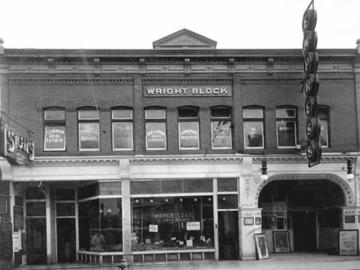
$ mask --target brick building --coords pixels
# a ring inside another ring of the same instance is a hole
[[[40,264],[79,261],[90,263],[117,263],[124,256],[133,263],[159,262],[179,260],[256,259],[254,234],[265,233],[269,252],[298,251],[316,251],[339,252],[339,230],[349,229],[358,230],[360,226],[360,187],[358,165],[360,138],[359,125],[360,113],[357,109],[360,98],[360,49],[320,49],[320,87],[319,98],[323,155],[320,165],[309,168],[302,147],[305,136],[304,97],[299,90],[302,74],[303,57],[300,50],[285,49],[237,50],[216,49],[216,41],[184,29],[153,42],[152,50],[77,50],[5,49],[1,45],[0,56],[2,146],[0,191],[1,211],[0,260],[3,268],[21,264]]]

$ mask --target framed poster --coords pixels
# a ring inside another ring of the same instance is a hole
[[[265,235],[266,234],[262,234],[262,233],[260,234],[256,234],[254,235],[255,241],[255,245],[256,249],[257,257],[259,260],[270,258]]]
[[[254,218],[252,217],[245,217],[244,220],[244,225],[254,225]]]
[[[274,250],[277,254],[278,253],[290,252],[290,248],[289,233],[288,231],[273,231],[273,236]]]
[[[339,233],[339,255],[352,255],[357,256],[358,254],[358,230],[340,230]]]

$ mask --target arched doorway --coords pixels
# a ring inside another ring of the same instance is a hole
[[[342,207],[345,206],[345,197],[342,188],[336,183],[332,181],[323,179],[299,180],[275,180],[270,182],[264,186],[259,195],[258,206],[262,209],[262,230],[266,235],[270,252],[282,251],[277,247],[276,238],[277,235],[284,235],[289,239],[288,247],[288,251],[303,252],[325,251],[331,253],[336,252],[338,247],[338,233],[341,226],[341,215]],[[282,250],[286,251],[286,248]]]

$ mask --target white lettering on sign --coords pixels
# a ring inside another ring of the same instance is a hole
[[[161,96],[231,96],[232,92],[231,87],[227,86],[212,87],[208,86],[185,87],[149,87],[144,88],[144,97]]]
[[[27,139],[21,136],[16,135],[13,131],[6,128],[4,128],[4,135],[5,139],[4,152],[5,156],[9,157],[14,160],[19,164],[23,164],[25,162],[32,162],[34,159],[34,142]]]

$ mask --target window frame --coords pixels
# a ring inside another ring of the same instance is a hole
[[[167,136],[168,135],[167,128],[167,109],[164,107],[148,107],[144,108],[145,128],[145,147],[146,151],[166,151],[168,146],[167,143],[168,143]],[[147,135],[147,124],[149,124],[150,123],[161,123],[165,125],[165,143],[164,141],[165,147],[157,148],[149,148],[148,144]],[[152,118],[148,116],[148,111],[152,111],[150,110],[157,110],[165,112],[163,117],[154,117]]]
[[[193,151],[200,150],[200,118],[199,116],[200,108],[196,106],[182,106],[177,108],[178,114],[177,121],[178,119],[178,144],[179,150],[184,151],[188,151],[186,150]],[[180,127],[181,123],[191,123],[196,123],[198,133],[197,140],[197,147],[183,147],[181,146],[180,133]],[[195,111],[196,109],[196,116],[180,116],[180,112],[181,110],[185,110],[187,109],[191,109]]]
[[[43,109],[43,151],[46,152],[64,152],[67,150],[66,133],[66,112],[65,108],[61,107],[57,107],[56,106],[52,107],[47,107]],[[48,126],[51,127],[64,127],[64,147],[62,148],[56,148],[48,149],[46,146],[46,130]],[[64,115],[64,119],[46,119],[46,112],[48,112],[49,111],[63,111]]]
[[[276,125],[276,133],[277,149],[295,149],[298,142],[298,133],[297,135],[298,130],[297,126],[298,122],[298,118],[297,117],[298,113],[297,111],[297,107],[289,105],[285,105],[287,106],[277,106],[275,111]],[[293,122],[294,124],[294,145],[292,146],[279,146],[279,131],[278,133],[279,123],[282,122]],[[295,115],[294,117],[279,117],[277,116],[278,110],[290,110],[290,109],[294,111]]]
[[[243,135],[244,145],[244,149],[253,150],[259,150],[265,149],[265,108],[261,106],[253,105],[251,106],[247,106],[243,107],[242,111],[243,115],[242,114],[243,122]],[[262,131],[262,146],[247,146],[246,143],[246,136],[247,136],[245,128],[245,123],[252,123],[261,123]],[[254,117],[245,117],[244,115],[244,111],[246,110],[261,110],[262,114],[262,118]]]
[[[134,119],[134,113],[133,108],[129,107],[115,107],[111,108],[111,123],[112,151],[133,151],[134,149],[134,123],[133,125]],[[114,137],[115,139],[115,132],[114,125],[118,123],[127,123],[131,125],[131,139],[132,137],[131,144],[131,148],[115,148]],[[130,111],[132,115],[128,118],[124,117],[125,118],[118,118],[114,117],[114,111],[121,111],[119,110]]]
[[[210,121],[211,141],[211,149],[216,150],[228,150],[233,148],[233,144],[232,127],[232,115],[233,115],[232,111],[232,107],[228,106],[214,106],[210,108]],[[214,146],[214,142],[215,138],[214,137],[213,122],[215,122],[216,121],[228,121],[230,124],[230,136],[231,146],[224,146],[216,147]],[[226,109],[230,111],[230,115],[228,116],[219,116],[221,117],[213,116],[212,114],[214,109]]]
[[[88,152],[86,151],[93,152],[100,151],[101,147],[101,141],[100,122],[100,109],[96,107],[82,107],[77,109],[77,114],[78,142],[78,148],[80,152]],[[86,124],[89,123],[93,123],[98,125],[98,148],[81,148],[81,144],[80,127],[81,124]],[[87,111],[85,110],[91,111],[95,111],[98,113],[98,117],[89,118],[85,118],[81,119],[80,116],[80,111]]]

